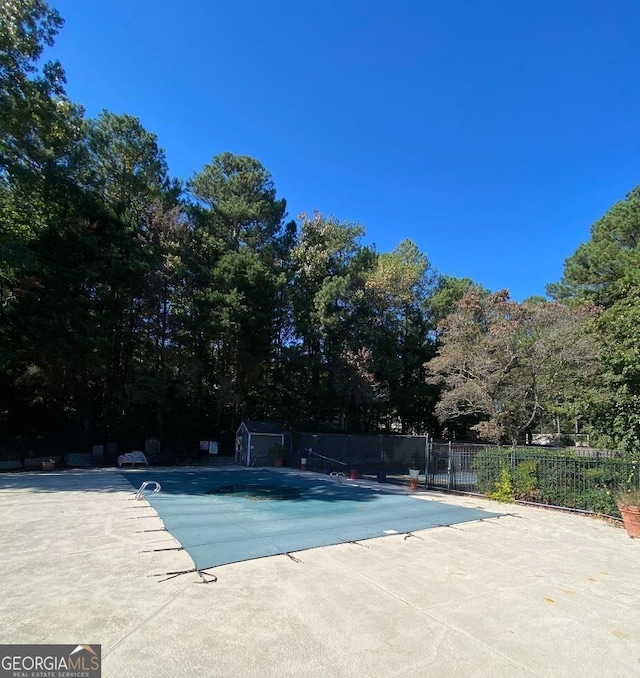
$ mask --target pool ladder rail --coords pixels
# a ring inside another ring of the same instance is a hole
[[[161,486],[159,482],[155,481],[144,481],[138,490],[134,499],[138,500],[142,499],[145,495],[144,496],[145,489],[152,494],[157,493],[161,490]],[[148,487],[152,485],[156,486],[152,490]]]

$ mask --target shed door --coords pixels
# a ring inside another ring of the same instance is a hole
[[[240,465],[247,466],[248,464],[248,448],[249,436],[245,431],[241,434],[236,436],[236,460]]]

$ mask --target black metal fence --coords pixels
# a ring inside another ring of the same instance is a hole
[[[549,449],[531,447],[517,448],[502,448],[471,444],[429,442],[428,447],[425,481],[427,487],[484,494],[505,501],[521,500],[551,506],[558,506],[617,516],[615,493],[621,489],[640,488],[640,465],[638,461],[626,458],[615,452],[585,448]]]

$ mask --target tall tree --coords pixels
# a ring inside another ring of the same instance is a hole
[[[590,240],[580,246],[574,254],[566,260],[561,282],[549,285],[547,290],[554,298],[571,300],[575,302],[589,301],[606,308],[627,294],[627,283],[640,284],[640,185],[629,193],[624,200],[619,201],[600,219],[592,225]]]
[[[34,274],[36,263],[35,249],[41,236],[52,224],[60,222],[68,213],[73,192],[69,169],[69,160],[76,143],[81,136],[81,108],[68,102],[64,90],[65,76],[59,62],[41,62],[45,47],[51,46],[62,22],[58,13],[41,0],[6,0],[0,6],[0,412],[16,412],[15,369],[17,355],[24,345],[24,339],[15,335],[16,308],[22,296],[33,292],[40,284],[38,276]]]
[[[601,349],[601,360],[604,372],[597,391],[587,392],[585,399],[590,407],[592,430],[603,444],[619,448],[626,452],[640,455],[640,419],[637,414],[640,401],[640,353],[636,342],[638,323],[640,316],[640,186],[637,186],[622,200],[613,205],[591,228],[591,238],[580,246],[573,255],[566,260],[562,280],[549,286],[549,293],[575,304],[591,300],[605,309],[597,325]]]
[[[518,304],[510,299],[506,290],[487,296],[472,288],[461,301],[455,312],[444,321],[441,349],[427,367],[432,380],[444,384],[445,389],[435,411],[442,422],[461,422],[474,429],[484,438],[498,443],[505,440],[515,444],[539,419],[543,413],[563,408],[575,416],[581,387],[588,384],[597,372],[597,344],[590,327],[595,310],[588,307],[570,309],[557,303],[539,302]]]
[[[8,0],[0,5],[0,315],[14,298],[12,289],[22,267],[29,259],[28,245],[58,210],[57,202],[67,173],[68,154],[80,135],[81,109],[67,101],[64,89],[65,75],[58,61],[41,63],[44,47],[51,46],[63,22],[58,13],[41,0]]]
[[[237,250],[243,245],[257,251],[272,244],[274,238],[279,235],[286,212],[286,200],[276,200],[276,190],[270,173],[256,160],[247,156],[237,156],[226,152],[218,155],[198,173],[193,176],[189,183],[189,189],[198,202],[208,207],[210,219],[214,221],[216,234],[228,249]]]
[[[640,454],[640,418],[638,414],[640,402],[640,353],[636,342],[638,323],[640,316],[640,185],[613,206],[592,226],[590,239],[579,247],[566,262],[561,282],[549,286],[550,294],[574,304],[592,301],[605,308],[598,322],[598,333],[602,348],[601,354],[604,373],[597,389],[586,392],[585,402],[589,405],[592,429],[604,444],[616,447],[629,453]]]
[[[23,280],[8,323],[21,338],[14,360],[14,378],[21,389],[38,395],[32,403],[46,402],[48,411],[62,422],[72,420],[82,429],[123,430],[132,422],[149,433],[158,426],[161,415],[160,398],[167,388],[164,371],[172,289],[169,261],[174,258],[181,225],[165,189],[169,186],[164,157],[152,136],[134,118],[103,113],[99,121],[87,123],[87,139],[75,146],[69,169],[74,168],[64,182],[52,183],[47,198],[47,217],[28,247],[30,261],[23,266]],[[148,357],[162,355],[162,365]]]
[[[64,99],[65,76],[59,62],[47,62],[40,67],[39,61],[45,47],[52,45],[55,37],[63,23],[60,15],[41,0],[6,0],[0,7],[0,170],[14,175],[22,171],[43,170],[49,160],[55,156],[55,142],[60,131],[57,127],[61,120],[59,109]]]
[[[433,407],[434,389],[426,383],[424,365],[432,357],[434,345],[429,307],[429,300],[435,284],[436,274],[431,268],[427,258],[411,240],[403,240],[393,251],[379,255],[366,280],[366,288],[371,301],[371,315],[365,329],[375,358],[377,379],[384,385],[384,406],[379,411],[388,426],[399,427],[402,432],[410,430],[424,430]]]
[[[138,118],[127,114],[117,115],[105,110],[94,120],[88,120],[86,124],[86,142],[83,160],[84,179],[87,187],[98,193],[118,218],[143,228],[150,204],[172,188],[174,198],[179,191],[179,186],[170,183],[164,150],[159,147],[156,135],[146,130]]]
[[[471,288],[475,287],[483,289],[467,277],[461,278],[442,274],[438,276],[433,290],[429,297],[429,309],[433,325],[437,328],[442,321],[454,311],[458,303]],[[490,291],[486,291],[487,296]]]
[[[186,264],[186,287],[188,291],[184,313],[184,334],[191,355],[190,378],[199,408],[213,413],[217,426],[233,426],[237,418],[263,416],[273,403],[273,376],[281,333],[283,289],[286,282],[286,259],[296,226],[285,223],[286,201],[277,198],[271,175],[258,161],[248,157],[224,153],[217,156],[189,181],[188,187],[194,200],[192,208],[193,224]]]
[[[587,392],[584,399],[589,406],[591,430],[596,433],[601,444],[619,449],[640,459],[640,332],[640,285],[630,282],[617,284],[620,298],[603,312],[598,322],[599,337],[602,345],[602,358],[603,374],[592,390]]]
[[[297,374],[292,378],[296,400],[302,404],[300,416],[316,425],[336,422],[341,426],[362,427],[366,423],[355,420],[376,396],[376,389],[371,372],[370,355],[366,350],[367,344],[355,338],[358,310],[364,294],[365,274],[371,267],[375,258],[373,251],[360,243],[364,230],[361,225],[337,220],[315,212],[312,216],[300,214],[300,234],[291,254],[295,273],[292,282],[292,298],[293,314],[298,341],[289,351],[290,365],[297,365]],[[346,422],[350,412],[354,421]]]

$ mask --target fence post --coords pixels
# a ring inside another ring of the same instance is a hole
[[[429,460],[429,434],[425,434],[425,448],[424,452],[425,464],[425,488],[427,488],[428,484]]]
[[[448,462],[447,466],[448,482],[448,489],[453,490],[453,475],[452,452],[452,443],[450,439],[448,442]]]

